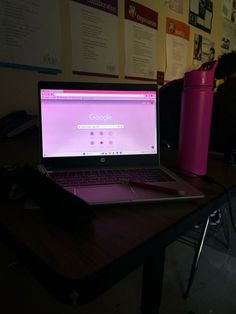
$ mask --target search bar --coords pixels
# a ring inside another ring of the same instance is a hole
[[[94,125],[90,124],[91,125],[86,124],[88,125],[77,125],[77,128],[80,129],[123,129],[124,127],[124,125],[122,124],[118,125],[120,124],[116,125],[98,125],[92,124]]]

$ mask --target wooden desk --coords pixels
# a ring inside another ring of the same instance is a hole
[[[141,308],[144,314],[158,313],[159,306],[161,301],[161,293],[165,251],[165,247],[206,217],[216,208],[225,202],[225,193],[218,185],[203,183],[199,178],[188,178],[192,183],[206,194],[205,198],[191,201],[162,203],[147,205],[128,205],[103,207],[96,210],[96,217],[92,222],[77,233],[67,233],[46,221],[39,211],[24,210],[19,206],[11,206],[3,203],[0,211],[1,237],[17,249],[19,256],[38,279],[54,294],[63,302],[78,304],[86,303],[94,299],[139,266],[143,264],[143,278]],[[2,159],[2,164],[17,161],[35,162],[36,153],[37,140],[31,139],[32,143],[28,144],[23,139],[15,144],[13,140],[4,143],[5,147]],[[209,162],[209,174],[226,186],[234,196],[236,192],[236,168],[223,164],[221,156],[211,156]],[[173,154],[165,153],[167,164],[172,162]],[[29,158],[23,157],[24,152],[30,152]],[[10,153],[10,159],[6,156]]]

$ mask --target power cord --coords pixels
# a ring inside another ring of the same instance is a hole
[[[217,185],[222,188],[226,195],[227,202],[228,206],[231,223],[234,231],[236,234],[236,226],[234,222],[232,207],[232,205],[229,193],[226,187],[221,183],[216,180],[212,177],[207,175],[199,175],[191,171],[181,168],[175,167],[175,169],[188,173],[195,176],[199,178],[204,182],[205,182],[209,184],[213,184]]]

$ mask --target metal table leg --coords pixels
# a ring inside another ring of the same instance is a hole
[[[165,256],[165,250],[164,248],[158,252],[158,254],[154,256],[144,263],[143,270],[142,292],[141,309],[143,314],[159,314],[159,309],[161,302],[162,291],[163,279],[164,268]]]

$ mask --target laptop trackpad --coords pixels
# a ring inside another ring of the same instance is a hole
[[[112,185],[91,186],[87,187],[86,186],[80,187],[72,187],[68,189],[71,192],[83,199],[87,202],[92,204],[95,203],[99,204],[122,202],[131,202],[138,199],[139,198],[138,196],[132,187],[126,185],[118,184],[114,184]]]

